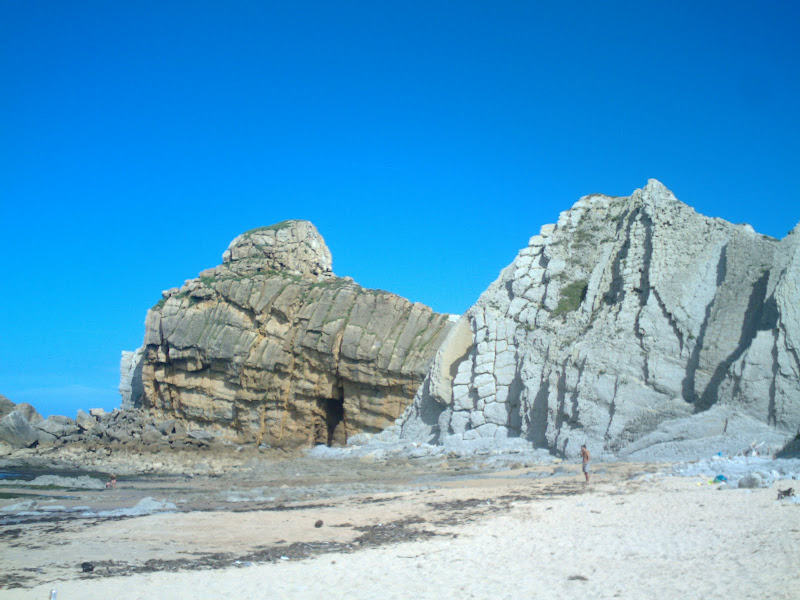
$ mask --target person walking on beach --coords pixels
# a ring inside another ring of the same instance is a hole
[[[590,453],[587,448],[585,444],[581,446],[582,470],[585,476],[585,483],[589,483],[589,464],[591,457]]]

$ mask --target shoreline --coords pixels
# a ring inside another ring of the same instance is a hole
[[[775,567],[760,568],[779,580],[800,583],[785,561],[800,565],[800,505],[776,500],[775,490],[798,482],[779,480],[767,488],[721,490],[699,476],[677,477],[667,463],[597,463],[588,487],[577,463],[555,463],[498,471],[482,469],[473,461],[420,460],[397,466],[353,460],[319,461],[300,458],[262,464],[263,469],[220,476],[144,476],[119,482],[117,490],[77,492],[77,501],[122,508],[144,497],[174,503],[176,509],[144,515],[111,518],[93,517],[4,525],[2,560],[4,576],[0,598],[38,598],[54,587],[63,598],[195,598],[199,589],[204,597],[331,597],[327,580],[348,586],[349,598],[405,597],[443,597],[447,571],[468,563],[476,570],[459,594],[529,599],[532,594],[493,580],[479,587],[482,559],[509,577],[529,578],[519,566],[524,554],[533,550],[544,566],[567,574],[548,592],[536,591],[536,598],[570,597],[577,590],[595,597],[639,597],[622,588],[608,593],[585,587],[599,578],[598,552],[608,560],[630,561],[630,571],[654,585],[649,546],[656,543],[671,561],[684,561],[686,546],[717,549],[720,539],[738,531],[744,543],[759,540],[754,552]],[[742,598],[734,568],[741,568],[738,551],[730,547],[721,561],[734,580],[701,596]],[[379,577],[411,568],[433,577],[430,587],[402,579],[378,592]],[[637,532],[630,549],[614,546],[626,532]],[[514,551],[519,558],[499,565],[492,555]],[[774,586],[760,597],[790,598]],[[542,551],[545,537],[559,549],[552,554]],[[596,536],[593,548],[583,548],[582,536]],[[365,579],[353,588],[346,575]],[[368,574],[378,569],[381,575],[372,583]],[[777,561],[767,555],[778,550],[783,554]],[[81,564],[90,563],[93,570],[84,574]],[[258,585],[271,581],[267,595]],[[675,576],[675,564],[666,571]]]

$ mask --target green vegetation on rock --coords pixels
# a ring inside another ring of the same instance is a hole
[[[559,316],[576,310],[585,298],[588,286],[588,282],[584,280],[579,280],[571,283],[564,287],[561,291],[559,302],[556,308],[552,313],[553,316]]]
[[[242,234],[245,237],[249,237],[253,234],[263,231],[276,231],[290,227],[293,221],[287,220],[272,225],[259,227],[252,229],[247,231]]]

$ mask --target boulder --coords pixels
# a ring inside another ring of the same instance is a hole
[[[6,397],[0,393],[0,418],[5,416],[14,410],[15,404]]]
[[[36,410],[33,406],[27,403],[20,403],[15,406],[14,410],[21,413],[28,422],[34,425],[39,422],[43,420],[43,418]]]
[[[155,425],[160,433],[164,435],[169,435],[175,433],[185,433],[185,431],[180,431],[181,427],[180,422],[174,419],[169,419],[164,421],[159,422]]]
[[[126,428],[122,427],[118,427],[110,427],[105,430],[105,434],[110,440],[115,441],[121,442],[125,441],[126,442],[132,439],[132,431]]]
[[[37,423],[35,426],[39,430],[56,438],[77,433],[81,430],[70,418],[54,415]]]
[[[0,442],[4,442],[15,448],[24,448],[34,445],[38,440],[39,435],[37,430],[29,421],[25,416],[31,412],[23,409],[24,410],[14,410],[0,420]]]
[[[98,422],[96,418],[82,410],[77,410],[76,423],[82,430],[87,431],[91,431],[97,426]]]
[[[153,444],[158,443],[164,440],[164,436],[162,432],[157,428],[151,424],[148,424],[144,429],[141,434],[141,441],[146,444]]]
[[[747,474],[738,481],[738,487],[751,489],[758,488],[767,487],[761,475],[756,472]]]
[[[49,445],[54,444],[58,440],[60,436],[54,435],[48,432],[37,428],[37,440],[39,445]]]
[[[191,439],[203,442],[210,443],[215,440],[215,436],[207,431],[199,430],[192,430],[187,433],[187,437]]]

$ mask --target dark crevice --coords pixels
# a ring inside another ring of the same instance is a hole
[[[797,371],[800,371],[800,356],[797,349],[790,346],[789,340],[784,330],[783,336],[784,344],[784,348],[789,355],[793,358]]]
[[[682,382],[682,395],[685,401],[693,404],[697,399],[695,387],[695,379],[705,336],[710,319],[713,306],[716,300],[716,294],[706,307],[704,319],[699,332],[696,343],[693,349],[686,368],[686,376]],[[717,289],[724,283],[727,273],[727,250],[728,246],[727,244],[722,248],[717,268]]]
[[[738,376],[734,373],[731,374],[733,380],[732,397],[735,398],[739,397],[741,390],[742,377]]]
[[[758,329],[761,331],[767,331],[776,329],[778,324],[779,316],[779,312],[774,294],[764,302],[762,315]]]
[[[765,301],[770,271],[765,271],[753,286],[745,313],[740,338],[736,348],[727,358],[718,365],[700,399],[696,404],[696,411],[706,410],[718,402],[719,388],[732,364],[739,359],[750,346],[758,332],[764,316]]]
[[[546,256],[544,252],[542,252],[539,256],[539,265],[542,269],[546,269],[550,261],[550,259]]]
[[[509,302],[513,300],[515,296],[512,289],[513,282],[514,281],[510,280],[506,282],[505,287],[507,294]]]
[[[726,243],[723,248],[721,254],[721,258],[717,266],[717,275],[716,286],[719,288],[724,282],[727,276],[727,254],[728,244]]]
[[[650,381],[649,374],[649,367],[647,354],[643,344],[643,340],[644,339],[640,338],[640,344],[642,348],[644,355],[642,359],[642,371],[643,379],[644,383],[649,385]]]
[[[527,439],[537,447],[547,447],[546,431],[547,429],[547,419],[549,399],[549,378],[543,376],[540,382],[540,385],[529,414],[529,421]]]
[[[777,425],[776,395],[776,391],[778,371],[778,329],[773,329],[773,337],[774,341],[772,351],[772,380],[770,384],[769,393],[768,417],[767,422],[768,424]]]
[[[643,360],[642,365],[642,373],[645,384],[649,383],[649,371],[647,359],[648,354],[644,342],[644,334],[640,327],[640,319],[641,313],[644,308],[640,308],[637,312],[634,324],[634,333],[637,339],[642,352],[642,356]]]
[[[430,379],[426,377],[419,392],[421,399],[417,409],[416,409],[418,418],[426,425],[430,428],[430,438],[425,441],[430,444],[437,444],[440,440],[439,418],[446,407],[432,398],[430,394]]]
[[[557,384],[557,407],[556,420],[557,438],[563,424],[568,421],[569,417],[566,413],[565,407],[566,393],[566,360],[565,363],[562,367]]]
[[[666,318],[678,340],[681,353],[682,353],[684,343],[683,334],[679,328],[675,318],[668,310],[666,305],[656,290],[652,289],[653,295],[656,299],[659,307]]]
[[[625,298],[624,282],[621,265],[623,261],[627,258],[630,247],[630,240],[632,225],[641,210],[637,208],[629,216],[627,220],[627,232],[625,241],[616,256],[612,264],[612,279],[609,291],[604,294],[604,301],[608,304],[612,304],[621,303]]]
[[[586,363],[585,357],[578,370],[578,377],[574,388],[571,395],[572,411],[572,415],[568,422],[574,428],[582,428],[583,426],[580,420],[580,410],[578,401],[580,384]]]
[[[612,425],[616,410],[616,398],[618,390],[619,384],[619,377],[616,377],[614,384],[614,392],[609,409],[609,419],[606,431],[604,437],[605,440],[608,441],[610,436],[609,434],[611,425]]]
[[[649,371],[647,359],[648,353],[644,341],[644,333],[640,327],[640,318],[650,296],[650,283],[649,274],[652,256],[652,221],[648,215],[643,212],[641,221],[644,226],[645,232],[643,264],[639,286],[637,290],[639,294],[640,308],[637,312],[634,325],[634,332],[639,342],[643,357],[642,371],[644,383],[649,383]]]
[[[640,282],[640,306],[643,307],[647,304],[650,292],[650,271],[653,251],[652,236],[652,232],[653,224],[651,218],[646,213],[642,212],[642,216],[641,221],[645,230],[643,265]]]
[[[314,427],[314,444],[324,444],[328,446],[341,445],[345,445],[347,436],[344,403],[344,391],[342,387],[338,387],[335,391],[337,397],[331,398],[318,399],[317,404],[319,411]]]
[[[509,386],[507,401],[509,405],[509,431],[514,435],[511,437],[519,437],[522,427],[522,416],[520,408],[521,404],[521,395],[523,388],[523,384],[520,371],[520,362],[515,356],[516,370],[514,378]]]

